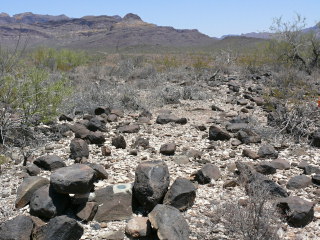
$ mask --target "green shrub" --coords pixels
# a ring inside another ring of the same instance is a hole
[[[78,66],[88,63],[89,59],[83,51],[77,51],[66,49],[57,50],[52,48],[38,48],[36,51],[31,54],[32,59],[34,64],[38,67],[46,67],[53,71],[56,70],[64,71],[68,71],[73,69]]]

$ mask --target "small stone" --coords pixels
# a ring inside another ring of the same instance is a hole
[[[110,148],[106,146],[102,146],[101,148],[101,152],[103,156],[111,156],[111,149]]]
[[[299,175],[291,178],[288,182],[286,186],[289,189],[298,189],[305,188],[311,185],[312,183],[312,182],[311,178],[305,175]]]
[[[126,147],[126,142],[123,136],[122,135],[118,135],[120,136],[117,136],[113,138],[112,139],[112,145],[118,149],[125,149]]]
[[[126,234],[134,238],[138,238],[145,237],[149,236],[151,232],[151,224],[148,218],[149,217],[136,217],[128,221],[125,230]]]
[[[169,155],[174,155],[174,154],[176,150],[176,144],[174,143],[169,143],[162,145],[160,148],[160,152],[161,154],[171,156]]]
[[[245,157],[247,157],[251,159],[255,160],[259,159],[259,155],[255,152],[249,149],[243,149],[242,155]]]
[[[211,180],[217,180],[221,177],[221,173],[218,167],[212,164],[208,163],[207,163],[199,170],[194,174],[191,176],[195,178],[195,180],[201,184],[206,184],[211,182]]]

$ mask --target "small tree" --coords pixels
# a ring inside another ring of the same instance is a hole
[[[320,25],[319,24],[314,28],[306,32],[306,19],[297,14],[295,18],[291,21],[285,22],[281,17],[275,19],[271,29],[275,34],[274,41],[270,44],[269,49],[271,53],[275,56],[277,60],[291,67],[297,67],[301,70],[306,71],[309,75],[316,67],[320,67],[320,40],[317,35],[317,31]]]

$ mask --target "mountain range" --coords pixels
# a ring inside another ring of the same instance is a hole
[[[86,16],[79,18],[71,18],[65,15],[60,15],[56,16],[35,14],[29,12],[17,14],[12,16],[5,13],[0,13],[0,45],[14,45],[20,36],[27,38],[29,47],[45,46],[56,47],[63,47],[99,50],[109,48],[121,48],[135,46],[154,46],[173,47],[196,46],[211,46],[226,39],[235,38],[249,43],[245,38],[253,38],[258,40],[271,38],[272,34],[267,32],[255,33],[256,32],[239,35],[229,35],[225,36],[220,39],[207,36],[195,29],[190,30],[186,29],[181,30],[166,26],[158,26],[154,24],[145,22],[136,14],[129,13],[123,17],[102,15],[103,16]],[[315,28],[310,28],[305,31],[310,31]]]

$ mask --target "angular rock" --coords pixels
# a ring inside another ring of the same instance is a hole
[[[141,148],[147,149],[149,146],[149,139],[144,138],[140,137],[138,137],[135,141],[133,145],[131,146],[134,148],[143,147]]]
[[[259,143],[261,142],[261,138],[258,134],[253,131],[249,129],[242,129],[244,130],[240,130],[237,134],[237,138],[243,143],[246,144],[255,143]]]
[[[57,192],[61,193],[72,194],[84,194],[89,192],[93,187],[95,176],[95,171],[90,167],[86,165],[82,164],[73,164],[73,165],[55,170],[51,175],[50,180],[51,184]]]
[[[40,174],[41,169],[36,165],[34,164],[29,164],[26,169],[28,174],[31,176],[38,176],[36,175]]]
[[[0,225],[0,240],[29,240],[31,239],[31,235],[34,225],[34,224],[32,220],[29,216],[25,216],[21,215],[5,222]]]
[[[221,173],[218,167],[210,163],[207,163],[199,170],[194,174],[192,175],[197,182],[201,184],[206,184],[211,182],[211,180],[217,180],[221,177]]]
[[[110,114],[111,112],[110,108],[109,107],[105,107],[102,106],[98,107],[94,109],[94,113],[95,115]]]
[[[49,180],[45,178],[36,176],[33,176],[29,177],[24,179],[24,180],[18,188],[17,191],[17,195],[15,205],[16,208],[21,208],[25,206],[29,203],[32,196],[35,191],[41,187],[49,184]]]
[[[196,188],[192,182],[187,179],[183,178],[177,178],[172,185],[166,194],[163,201],[163,204],[170,205],[180,210],[181,211],[183,211],[192,206],[194,202],[196,195]]]
[[[286,170],[290,169],[291,165],[290,164],[287,160],[281,159],[276,159],[270,162],[270,164],[275,168],[281,170]]]
[[[73,219],[66,216],[58,216],[54,218],[53,218],[49,221],[47,225],[43,226],[38,232],[37,236],[33,239],[42,240],[79,240],[83,234],[84,231],[81,225],[77,223],[77,221]]]
[[[320,174],[320,167],[313,165],[309,165],[309,164],[305,166],[302,169],[304,170],[304,174],[307,175],[316,174]]]
[[[151,222],[153,228],[157,229],[157,235],[160,240],[185,240],[189,239],[190,230],[188,224],[181,214],[179,210],[171,206],[159,204],[148,214],[149,221]]]
[[[118,116],[115,114],[111,114],[107,115],[107,121],[110,122],[117,122],[118,120]]]
[[[286,216],[288,224],[293,227],[299,228],[304,227],[310,223],[313,219],[314,215],[314,203],[304,200],[301,198],[294,196],[290,197],[286,198],[280,199],[277,205],[282,211]]]
[[[255,160],[259,159],[259,155],[255,152],[249,149],[243,149],[242,155],[245,157],[247,157],[251,159]]]
[[[83,124],[77,123],[75,124],[70,126],[70,128],[75,134],[75,138],[79,138],[83,139],[87,137],[87,136],[90,132]]]
[[[64,211],[67,207],[69,202],[69,195],[65,194],[60,194],[56,192],[53,188],[48,185],[47,185],[40,188],[36,191],[34,193],[30,201],[30,214],[34,216],[36,216],[42,219],[49,219],[54,217],[58,215],[62,215]]]
[[[68,121],[69,122],[73,121],[73,118],[67,115],[63,114],[59,116],[59,121]]]
[[[219,107],[215,105],[212,105],[211,108],[213,111],[217,111],[224,112],[224,110]]]
[[[77,160],[80,159],[80,160],[83,158],[88,158],[89,154],[89,149],[88,144],[83,140],[78,138],[74,138],[76,139],[71,140],[70,147],[70,158],[73,159]]]
[[[132,184],[119,184],[115,185],[109,186],[95,191],[95,200],[98,206],[98,209],[95,215],[94,219],[99,222],[108,221],[123,220],[130,219],[132,215]]]
[[[149,217],[136,217],[132,219],[128,221],[128,222],[125,229],[126,234],[134,238],[141,238],[149,236],[151,233],[151,224],[148,218]]]
[[[77,208],[76,212],[76,216],[82,220],[88,222],[88,221],[92,221],[97,211],[98,207],[97,203],[93,202],[88,202],[86,203],[81,205]]]
[[[118,128],[118,131],[121,133],[138,133],[140,129],[140,126],[137,124],[132,124],[130,125],[126,125]]]
[[[176,144],[174,143],[166,143],[168,144],[163,144],[160,148],[160,152],[161,154],[171,156],[169,155],[174,155],[174,154],[176,150]]]
[[[121,148],[121,149],[125,149],[126,147],[126,142],[123,136],[121,135],[119,136],[115,136],[117,137],[112,138],[112,145],[118,149]]]
[[[311,136],[311,145],[315,147],[320,148],[320,129],[318,129],[318,130],[314,132]]]
[[[156,123],[161,124],[166,124],[172,122],[183,125],[187,123],[187,119],[185,118],[179,118],[173,115],[169,114],[161,114],[157,117],[156,122]]]
[[[226,127],[226,130],[230,132],[235,133],[243,129],[244,129],[248,128],[248,124],[246,123],[230,123],[232,124],[228,124]]]
[[[276,172],[276,168],[272,166],[273,165],[268,162],[262,162],[258,163],[255,167],[255,170],[260,173],[266,175],[275,174]]]
[[[83,139],[87,140],[89,143],[90,144],[94,144],[101,145],[106,141],[105,137],[103,133],[99,131],[94,131],[96,132],[89,131],[88,133]]]
[[[316,174],[312,176],[312,183],[317,184],[315,185],[320,185],[320,174]]]
[[[214,126],[210,126],[209,131],[209,140],[213,140],[215,141],[222,140],[220,141],[229,140],[231,137],[231,135],[225,130],[218,128],[220,127]]]
[[[101,152],[103,156],[111,156],[111,149],[110,148],[106,146],[102,146],[101,148]]]
[[[291,178],[288,182],[286,186],[289,189],[298,189],[305,188],[311,185],[312,183],[311,178],[305,175],[299,175]]]
[[[95,132],[95,131],[106,132],[107,132],[107,128],[105,123],[104,120],[103,121],[101,117],[94,117],[90,119],[87,125],[88,130]]]
[[[53,171],[54,170],[59,168],[64,167],[66,166],[65,162],[59,156],[55,155],[44,155],[46,156],[42,156],[36,159],[33,163],[39,167],[45,170]]]
[[[259,189],[263,189],[273,197],[287,197],[289,196],[285,189],[284,189],[276,183],[265,176],[257,172],[249,165],[245,163],[241,162],[236,162],[236,166],[239,172],[239,181],[241,182],[245,185],[247,192],[249,195],[254,191],[256,187],[259,187]]]
[[[263,145],[259,148],[258,153],[258,154],[260,158],[276,158],[278,157],[278,153],[272,145],[266,144],[267,145]]]
[[[95,172],[95,179],[98,180],[108,179],[108,174],[105,169],[104,166],[100,165],[101,164],[91,163],[88,162],[84,164],[87,165],[92,168]]]
[[[168,189],[170,181],[169,174],[168,166],[162,161],[147,161],[140,163],[136,169],[135,174],[135,180],[133,189],[134,191],[134,196],[138,201],[147,211],[151,211],[156,205],[162,201]]]

